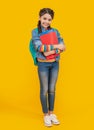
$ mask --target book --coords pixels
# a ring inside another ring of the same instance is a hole
[[[44,32],[40,33],[40,39],[42,43],[42,44],[47,45],[53,45],[58,44],[58,38],[55,31],[51,29],[52,30],[47,30]],[[59,55],[60,54],[52,54],[48,56],[46,56],[46,59],[52,59]]]

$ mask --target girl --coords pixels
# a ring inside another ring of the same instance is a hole
[[[40,10],[39,15],[38,27],[38,31],[35,29],[32,30],[32,38],[34,46],[37,52],[38,68],[38,73],[40,84],[40,99],[42,107],[42,110],[44,114],[44,124],[47,126],[52,126],[52,122],[54,124],[60,124],[59,120],[58,120],[56,115],[53,113],[54,109],[55,93],[55,88],[58,75],[59,69],[59,62],[60,56],[58,55],[51,59],[48,59],[45,57],[54,54],[58,54],[65,50],[65,46],[63,42],[63,40],[60,36],[60,34],[56,28],[55,31],[58,38],[58,44],[54,45],[43,45],[39,35],[41,32],[45,32],[47,30],[54,29],[50,27],[52,20],[54,17],[54,11],[52,9],[48,8],[44,8]]]

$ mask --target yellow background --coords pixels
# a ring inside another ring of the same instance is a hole
[[[59,75],[57,83],[57,87],[55,105],[55,112],[60,120],[62,125],[50,127],[52,129],[75,130],[84,129],[88,129],[93,130],[94,114],[94,86],[93,82],[94,70],[94,65],[93,61],[94,59],[93,55],[94,39],[93,41],[94,33],[93,23],[94,24],[93,16],[94,18],[93,3],[91,0],[84,1],[80,0],[79,1],[71,0],[45,0],[29,0],[23,1],[15,0],[13,1],[8,0],[0,2],[0,76],[0,124],[1,130],[7,130],[5,129],[14,130],[20,130],[43,129],[47,129],[43,123],[43,114],[41,108],[39,96],[39,82],[37,72],[37,67],[33,66],[33,61],[31,55],[29,51],[29,43],[31,36],[31,30],[36,27],[38,20],[38,14],[40,9],[46,7],[52,8],[55,12],[55,16],[51,26],[58,29],[64,39],[66,46],[66,52],[61,54]]]

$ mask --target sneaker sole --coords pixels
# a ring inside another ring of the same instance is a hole
[[[52,121],[52,124],[56,125],[60,125],[60,122],[56,123]]]
[[[45,124],[45,126],[50,127],[52,127],[52,125]]]

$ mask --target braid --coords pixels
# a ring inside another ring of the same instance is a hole
[[[38,23],[37,28],[38,26],[38,33],[41,33],[42,31],[41,27],[41,23],[39,19]]]

